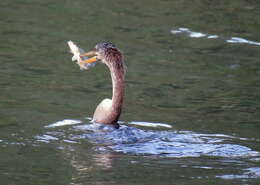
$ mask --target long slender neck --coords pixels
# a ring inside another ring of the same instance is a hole
[[[124,94],[124,70],[119,68],[117,68],[113,66],[111,66],[110,70],[112,82],[113,89],[112,93],[112,109],[115,114],[117,114],[116,117],[119,118],[122,109]]]

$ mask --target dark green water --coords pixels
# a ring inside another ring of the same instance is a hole
[[[127,91],[124,110],[121,119],[125,122],[136,121],[168,123],[173,127],[167,131],[189,131],[208,134],[225,134],[239,138],[228,143],[249,147],[253,151],[260,151],[260,2],[251,0],[221,1],[198,0],[194,1],[146,0],[141,1],[69,0],[50,1],[28,0],[1,0],[0,5],[0,136],[0,182],[7,185],[86,184],[154,184],[158,185],[179,184],[260,184],[260,157],[245,157],[241,158],[227,157],[164,157],[160,155],[141,155],[104,150],[102,145],[83,139],[76,143],[71,143],[60,140],[45,143],[37,141],[36,137],[51,132],[45,126],[64,119],[88,120],[83,119],[92,115],[96,106],[103,98],[111,96],[111,84],[108,70],[101,64],[88,71],[80,71],[78,67],[71,62],[71,55],[66,44],[67,40],[73,40],[86,50],[93,48],[97,42],[106,40],[115,43],[124,53],[127,66]],[[72,135],[71,126],[58,128],[67,135]],[[155,132],[162,130],[156,127]],[[143,130],[151,130],[145,126]]]

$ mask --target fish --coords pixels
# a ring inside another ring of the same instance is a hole
[[[70,49],[70,51],[73,55],[72,57],[72,61],[75,61],[79,66],[81,71],[82,70],[88,70],[90,68],[95,66],[96,62],[90,63],[86,63],[82,64],[81,62],[88,59],[88,57],[86,56],[80,56],[80,55],[85,53],[85,51],[81,48],[78,47],[74,42],[70,41],[67,42],[67,43]]]

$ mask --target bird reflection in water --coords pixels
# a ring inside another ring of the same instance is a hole
[[[89,152],[83,151],[82,153],[82,149],[81,147],[79,148],[76,146],[71,145],[71,143],[62,142],[59,147],[61,152],[65,159],[69,162],[71,166],[75,171],[72,175],[70,184],[76,185],[78,184],[82,184],[82,182],[86,182],[89,181],[89,177],[92,176],[97,173],[98,170],[111,170],[112,167],[113,169],[115,159],[121,158],[122,154],[111,152],[106,150],[102,151],[101,151],[100,147],[98,150],[96,147],[92,147],[89,149],[84,148],[84,150],[86,150]],[[108,184],[108,182],[103,183],[100,180],[99,184]]]

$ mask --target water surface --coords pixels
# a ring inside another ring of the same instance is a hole
[[[0,149],[0,179],[3,184],[150,184],[259,184],[260,180],[259,169],[260,109],[260,50],[259,2],[246,0],[212,2],[207,0],[187,1],[149,0],[124,2],[116,0],[110,2],[102,0],[74,1],[40,1],[36,0],[14,1],[0,0],[0,62],[1,66],[0,73]],[[89,121],[84,117],[91,117],[96,106],[102,99],[111,96],[111,84],[108,70],[100,64],[86,72],[80,71],[76,65],[71,62],[71,55],[66,44],[68,40],[74,41],[86,50],[93,48],[96,43],[105,40],[114,42],[124,53],[127,66],[127,87],[124,111],[121,117],[123,130],[110,133],[94,132],[89,127]],[[65,126],[47,127],[65,119],[81,121]],[[151,127],[151,123],[159,123],[170,126]],[[123,136],[133,134],[130,141]]]

